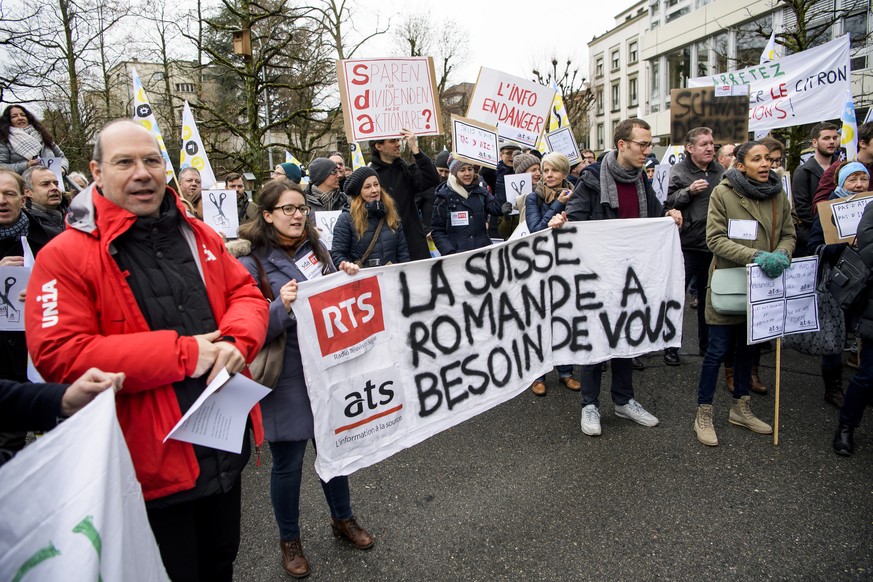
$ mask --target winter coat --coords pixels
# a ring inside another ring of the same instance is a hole
[[[716,160],[710,162],[705,170],[701,170],[692,160],[690,156],[686,156],[683,160],[671,167],[669,175],[668,196],[665,204],[666,208],[679,210],[683,217],[683,224],[680,230],[681,247],[685,250],[709,251],[706,245],[706,222],[711,192],[721,180],[725,170]],[[707,190],[695,195],[690,194],[689,186],[698,179],[705,179],[709,184]]]
[[[868,268],[873,269],[873,209],[873,205],[868,205],[865,210],[859,223],[857,231],[857,240],[859,252],[862,259]],[[866,294],[863,303],[859,308],[860,313],[856,333],[865,340],[873,340],[873,277],[867,283]]]
[[[430,203],[429,189],[441,183],[432,160],[421,151],[414,156],[414,163],[408,164],[398,157],[389,165],[376,156],[372,157],[370,165],[377,173],[381,187],[395,200],[403,227],[412,260],[430,259],[430,253],[420,211],[424,210]]]
[[[813,206],[813,199],[825,170],[821,166],[813,154],[793,172],[791,187],[792,196],[797,215],[807,231],[811,227],[814,215]],[[831,165],[839,158],[835,157]]]
[[[36,367],[47,381],[72,382],[91,367],[127,374],[123,388],[115,397],[118,416],[146,501],[194,488],[201,470],[191,444],[173,439],[162,441],[183,415],[172,384],[195,374],[199,351],[196,338],[168,330],[151,331],[124,274],[113,256],[113,242],[130,229],[138,217],[103,197],[93,184],[73,200],[68,228],[42,250],[29,280],[25,312],[28,345]],[[267,305],[248,273],[227,251],[220,237],[201,221],[188,217],[177,195],[168,187],[164,196],[172,196],[181,217],[180,235],[185,239],[199,268],[220,335],[229,337],[248,363],[253,359],[263,343],[267,325]],[[250,412],[257,444],[263,437],[258,406]]]
[[[580,175],[573,193],[567,203],[566,210],[568,220],[573,221],[612,219],[618,219],[618,210],[614,209],[606,202],[601,202],[600,179],[601,163],[597,162],[586,167]],[[647,217],[663,217],[665,212],[651,185],[645,177],[644,173],[640,170],[640,178],[643,182],[646,193]]]
[[[346,195],[343,192],[339,191],[331,207],[325,207],[321,200],[313,190],[314,186],[311,184],[306,187],[305,192],[306,203],[311,209],[310,219],[313,220],[316,212],[341,210],[347,206],[349,202]]]
[[[29,160],[24,158],[14,150],[8,141],[0,141],[0,169],[6,169],[21,174],[28,168],[27,164]],[[62,158],[62,167],[66,173],[69,169],[69,163],[61,149],[55,143],[50,147],[44,146],[40,152],[39,157],[47,158],[50,157]]]
[[[528,229],[531,233],[543,230],[548,227],[548,222],[557,214],[559,214],[565,210],[565,204],[559,201],[557,197],[549,204],[537,193],[545,185],[541,183],[535,186],[534,191],[528,194],[525,199],[525,218]],[[572,188],[571,184],[566,180],[558,189],[558,191]]]
[[[301,282],[308,279],[295,263],[314,251],[308,240],[297,249],[293,259],[281,248],[264,249],[256,248],[239,259],[255,280],[259,279],[258,269],[253,254],[260,260],[275,299],[269,305],[269,323],[266,339],[268,344],[284,331],[288,331],[282,370],[276,386],[260,403],[263,416],[264,433],[269,442],[310,440],[314,438],[314,423],[304,375],[297,332],[297,321],[293,311],[287,312],[280,297],[280,289],[292,279]],[[336,271],[332,265],[327,265],[330,272]]]
[[[795,247],[795,229],[791,216],[790,203],[784,191],[771,199],[760,201],[744,197],[726,178],[711,193],[707,221],[707,246],[714,255],[709,280],[711,285],[713,271],[719,269],[741,267],[753,262],[755,252],[783,250],[791,257]],[[728,234],[729,220],[751,220],[758,223],[756,240],[729,239]],[[708,286],[705,311],[706,322],[711,325],[731,325],[745,323],[745,315],[726,315],[717,313],[712,307],[709,287]],[[774,224],[774,206],[776,219]]]
[[[380,220],[380,216],[368,216],[367,229],[360,238],[354,224],[349,209],[344,209],[334,228],[331,255],[334,265],[338,267],[342,261],[356,262],[364,255],[372,240]],[[390,263],[402,263],[410,261],[409,251],[402,224],[398,226],[395,232],[386,223],[384,223],[373,249],[362,267],[378,266]]]
[[[452,189],[447,182],[439,186],[436,191],[431,224],[431,232],[434,243],[442,256],[484,247],[492,244],[487,228],[487,215],[500,216],[502,212],[501,206],[494,195],[478,184],[470,191],[466,199]],[[458,224],[453,226],[453,220]]]

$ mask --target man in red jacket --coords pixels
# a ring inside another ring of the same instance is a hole
[[[29,280],[25,312],[27,339],[36,367],[48,382],[71,382],[92,367],[126,374],[125,386],[117,395],[118,416],[146,502],[148,515],[168,573],[173,580],[232,580],[232,570],[240,539],[240,476],[250,454],[247,436],[240,455],[175,440],[161,442],[222,367],[235,374],[254,358],[266,335],[268,306],[245,268],[228,254],[220,238],[203,223],[187,216],[177,194],[165,185],[164,162],[156,140],[141,126],[126,119],[108,123],[98,137],[90,167],[95,182],[75,198],[68,218],[70,227],[42,250]],[[263,437],[258,407],[251,412],[257,442]]]

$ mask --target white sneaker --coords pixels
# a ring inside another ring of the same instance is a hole
[[[654,427],[660,422],[656,417],[649,413],[635,400],[631,399],[626,405],[615,405],[615,412],[616,416],[629,419],[641,425],[649,427]]]
[[[581,428],[583,433],[589,436],[599,436],[601,433],[601,426],[599,410],[595,404],[590,404],[582,407],[581,420]]]

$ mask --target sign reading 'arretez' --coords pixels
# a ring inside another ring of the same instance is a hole
[[[337,60],[337,70],[347,139],[351,142],[392,138],[401,136],[404,128],[420,136],[442,134],[440,123],[441,116],[437,96],[433,60],[429,57],[411,58],[394,58]]]
[[[459,116],[451,115],[452,127],[453,150],[456,158],[477,165],[482,165],[495,168],[499,160],[498,153],[498,143],[497,128]]]
[[[700,87],[698,88],[684,88],[671,90],[671,140],[675,143],[683,143],[689,130],[698,127],[706,127],[712,129],[713,139],[716,143],[741,143],[747,141],[749,123],[748,116],[748,95],[716,96],[716,87]]]

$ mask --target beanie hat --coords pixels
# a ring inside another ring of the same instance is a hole
[[[648,158],[645,162],[644,168],[647,170],[651,168],[654,168],[656,164],[654,160],[650,158]]]
[[[512,163],[514,173],[518,174],[525,173],[531,166],[540,164],[540,159],[534,155],[527,153],[522,153],[514,155]]]
[[[448,169],[448,160],[450,156],[450,151],[444,150],[437,154],[435,161],[435,167]]]
[[[352,197],[356,197],[360,195],[362,187],[367,179],[370,177],[376,177],[378,180],[378,174],[374,169],[368,166],[364,166],[353,171],[352,174],[347,177],[344,184],[344,190],[347,196]]]
[[[469,162],[465,161],[455,158],[454,151],[449,157],[447,161],[447,166],[449,170],[450,174],[456,177],[461,168],[465,165],[473,165]]]
[[[285,173],[287,179],[297,184],[301,182],[302,174],[301,169],[295,164],[289,162],[279,164]]]
[[[312,161],[307,168],[311,183],[317,186],[325,181],[337,168],[336,163],[327,158],[320,157],[313,160]]]
[[[838,186],[842,188],[847,178],[852,174],[862,172],[869,176],[869,172],[863,164],[857,161],[853,161],[843,166],[838,173]]]

